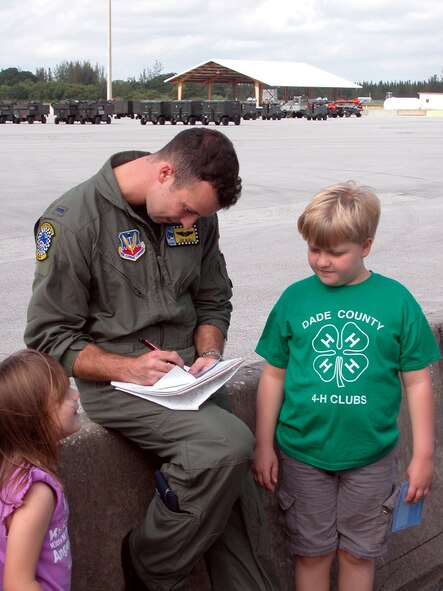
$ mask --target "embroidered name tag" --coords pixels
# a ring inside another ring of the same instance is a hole
[[[168,245],[172,247],[181,246],[195,245],[199,244],[199,240],[197,227],[195,224],[191,227],[187,228],[183,228],[183,226],[179,224],[175,225],[168,225],[166,228],[166,241]]]
[[[145,243],[140,240],[140,234],[138,230],[135,229],[123,232],[117,234],[120,241],[120,245],[118,248],[118,252],[121,258],[128,260],[135,261],[139,258],[145,253],[146,249]]]
[[[47,258],[49,249],[50,249],[55,231],[52,225],[48,222],[41,223],[41,225],[36,237],[36,256],[37,260],[42,261]]]

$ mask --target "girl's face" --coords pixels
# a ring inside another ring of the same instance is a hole
[[[59,426],[60,431],[57,438],[62,439],[78,431],[80,428],[79,403],[78,404],[79,393],[78,391],[70,387],[67,392],[64,400],[61,404],[57,405],[54,411],[56,422]]]

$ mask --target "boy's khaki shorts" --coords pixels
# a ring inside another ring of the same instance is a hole
[[[322,556],[340,548],[359,558],[373,559],[384,554],[387,546],[387,536],[391,526],[393,513],[399,492],[395,482],[397,447],[386,456],[377,462],[367,466],[343,471],[331,472],[314,467],[298,461],[280,451],[281,465],[281,481],[277,496],[283,514],[290,547],[294,554],[302,556]]]

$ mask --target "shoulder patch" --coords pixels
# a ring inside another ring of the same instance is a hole
[[[48,222],[43,222],[40,227],[36,237],[36,257],[38,261],[42,261],[46,259],[54,237],[55,233],[54,227]]]
[[[66,207],[59,206],[54,209],[54,213],[61,217],[62,216],[68,211],[68,208]]]

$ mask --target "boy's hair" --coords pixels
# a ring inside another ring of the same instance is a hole
[[[175,176],[174,187],[178,189],[188,186],[198,181],[207,181],[213,186],[219,203],[222,208],[226,209],[235,204],[240,196],[242,187],[241,179],[239,175],[239,162],[232,142],[222,133],[215,130],[197,129],[186,130],[179,133],[165,146],[154,155],[157,157],[170,160],[175,169]]]
[[[321,248],[329,248],[348,241],[362,245],[369,237],[374,239],[380,216],[380,202],[378,198],[370,187],[360,185],[353,181],[348,181],[324,189],[315,195],[308,204],[298,220],[298,229],[303,238],[312,245]]]
[[[27,349],[13,354],[0,363],[0,490],[6,487],[10,495],[22,483],[31,466],[37,466],[54,475],[58,460],[58,436],[59,426],[54,417],[54,409],[63,402],[69,387],[69,378],[58,361],[38,351]],[[14,473],[13,483],[10,480]]]

